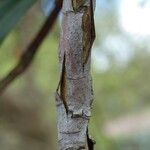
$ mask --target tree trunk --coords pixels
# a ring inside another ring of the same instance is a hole
[[[56,91],[56,100],[58,115],[58,130],[59,150],[93,150],[94,142],[89,138],[88,133],[88,125],[91,114],[91,106],[93,99],[93,92],[91,78],[90,70],[91,54],[91,49],[95,36],[94,20],[93,18],[95,6],[95,0],[63,0],[62,19],[62,26],[60,44],[60,52],[61,74],[60,81],[58,87]]]

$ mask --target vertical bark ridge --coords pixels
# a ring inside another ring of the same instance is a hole
[[[62,19],[62,24],[60,44],[60,61],[62,69],[61,74],[60,83],[58,87],[56,94],[56,101],[58,116],[58,130],[59,150],[93,150],[93,141],[89,138],[88,133],[88,125],[91,114],[91,106],[93,99],[92,84],[91,80],[90,67],[90,56],[91,49],[95,36],[93,36],[95,32],[93,14],[95,0],[63,0]],[[59,86],[60,86],[60,93],[58,93]]]
[[[92,46],[95,39],[95,30],[94,15],[94,9],[93,0],[90,0],[90,6],[87,6],[85,9],[85,11],[83,15],[83,21],[82,25],[83,31],[83,49],[84,57],[83,55],[84,59],[84,64],[86,64],[89,58],[89,54],[90,56]]]

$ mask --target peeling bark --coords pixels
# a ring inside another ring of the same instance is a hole
[[[94,142],[89,138],[88,131],[88,125],[91,114],[91,105],[93,100],[93,96],[92,81],[90,72],[91,50],[95,36],[94,20],[93,18],[95,6],[95,0],[63,0],[63,6],[62,13],[63,11],[62,20],[62,26],[60,44],[60,54],[61,74],[60,81],[58,87],[56,91],[56,101],[58,116],[58,130],[59,150],[93,150]]]

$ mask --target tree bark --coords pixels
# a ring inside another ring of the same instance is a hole
[[[91,56],[91,50],[93,42],[95,38],[94,15],[95,4],[95,0],[63,0],[62,19],[62,24],[60,44],[60,56],[61,72],[60,81],[58,87],[56,91],[56,101],[58,116],[58,130],[59,150],[93,150],[94,142],[89,138],[88,131],[88,125],[91,114],[91,106],[93,99],[93,95],[92,82],[90,70]]]

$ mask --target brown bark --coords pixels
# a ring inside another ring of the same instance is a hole
[[[90,70],[91,54],[91,49],[93,42],[95,38],[95,32],[93,15],[94,13],[95,0],[63,0],[62,19],[62,27],[60,45],[60,53],[61,73],[60,82],[57,89],[56,94],[56,100],[58,115],[58,130],[59,150],[94,150],[93,145],[94,145],[93,141],[89,138],[88,133],[88,125],[91,114],[91,106],[93,99],[93,92],[91,78]]]

